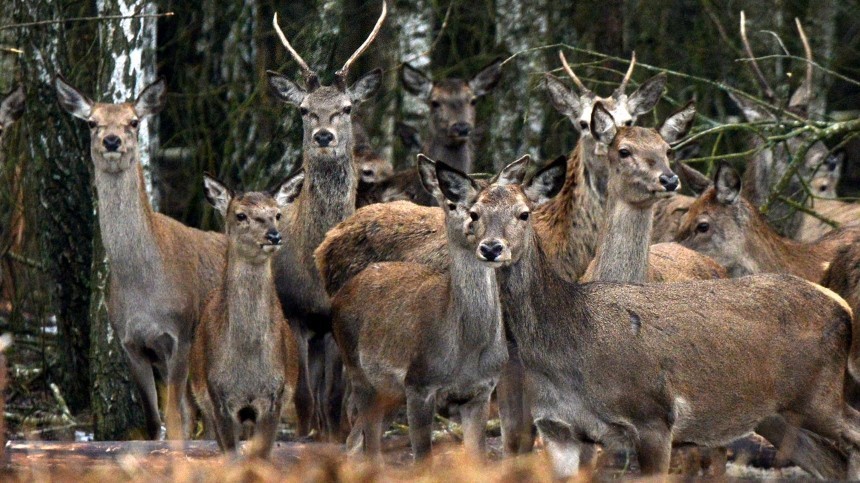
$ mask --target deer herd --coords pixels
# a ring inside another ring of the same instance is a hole
[[[97,103],[58,76],[54,84],[61,108],[89,123],[101,236],[111,265],[108,311],[145,409],[147,436],[158,439],[162,424],[156,380],[165,382],[164,418],[167,439],[190,438],[198,407],[206,430],[226,453],[237,451],[240,438],[250,434],[249,456],[269,456],[286,402],[294,402],[298,433],[345,443],[349,454],[380,460],[384,428],[404,405],[415,460],[431,455],[431,431],[437,409],[460,415],[466,450],[485,457],[487,423],[493,399],[498,403],[505,454],[531,452],[538,435],[559,478],[593,468],[598,447],[635,449],[643,474],[668,472],[673,446],[697,445],[712,455],[711,475],[725,471],[725,445],[756,431],[787,458],[818,478],[860,478],[860,332],[852,317],[860,302],[860,206],[834,199],[842,160],[819,141],[808,150],[797,181],[811,188],[814,209],[842,224],[838,230],[808,214],[763,209],[803,138],[759,150],[742,176],[727,164],[719,164],[712,180],[677,159],[672,147],[685,137],[696,119],[694,104],[684,105],[655,128],[638,127],[637,120],[656,106],[665,91],[666,74],[659,74],[627,93],[636,62],[635,53],[619,86],[606,98],[586,88],[560,52],[561,66],[576,88],[548,73],[542,81],[551,105],[570,120],[580,139],[572,152],[540,166],[524,155],[487,180],[469,175],[475,161],[476,103],[499,83],[503,63],[498,59],[470,79],[434,79],[407,64],[402,69],[403,88],[429,105],[429,136],[414,167],[396,173],[391,162],[378,155],[352,114],[358,104],[370,100],[383,82],[378,68],[349,85],[350,67],[376,38],[387,13],[385,2],[373,31],[326,86],[292,46],[274,18],[274,29],[302,72],[302,83],[269,71],[273,96],[298,110],[303,126],[301,168],[267,191],[240,192],[206,173],[203,181],[206,198],[224,220],[224,234],[190,228],[153,210],[145,188],[137,138],[140,121],[165,107],[165,81],[151,83],[132,103]],[[763,82],[766,107],[735,93],[733,98],[749,121],[778,120],[773,90]],[[0,129],[10,126],[23,112],[24,94],[20,89],[0,103]],[[803,119],[811,97],[809,73],[784,110]],[[678,195],[682,186],[700,195]],[[743,17],[740,34],[748,50]]]

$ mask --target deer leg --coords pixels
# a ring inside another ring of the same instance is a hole
[[[313,399],[313,409],[311,421],[311,428],[315,429],[319,432],[318,439],[321,435],[323,439],[328,439],[327,416],[327,411],[328,404],[326,400],[326,367],[325,369],[326,359],[325,340],[323,335],[313,335],[308,342],[308,361],[309,383]]]
[[[425,391],[407,388],[407,416],[411,443],[413,451],[414,460],[417,462],[425,459],[431,455],[432,443],[432,426],[435,409],[435,397]]]
[[[352,383],[351,400],[356,412],[356,416],[346,443],[347,450],[352,456],[362,452],[370,458],[376,460],[381,460],[381,445],[384,411],[379,402],[374,389],[364,384]]]
[[[186,390],[188,385],[188,354],[190,348],[184,345],[174,343],[176,349],[168,361],[167,374],[167,403],[165,408],[167,428],[167,439],[172,440],[184,440],[190,432],[189,421],[188,399]]]
[[[299,367],[298,377],[293,397],[297,418],[297,426],[296,431],[298,436],[305,437],[309,435],[312,428],[312,422],[314,407],[314,400],[312,391],[311,391],[308,355],[308,337],[298,325],[290,321],[290,325],[297,342],[298,367]]]
[[[519,358],[518,349],[514,345],[509,343],[509,360],[505,365],[496,388],[497,399],[499,407],[503,447],[507,456],[530,452],[533,448],[535,432],[524,387],[524,369]]]
[[[213,397],[213,401],[215,408],[213,419],[214,425],[219,446],[224,453],[235,453],[239,441],[239,432],[235,421],[224,401],[219,397]]]
[[[800,467],[814,476],[827,479],[843,479],[848,462],[845,455],[837,447],[814,434],[789,424],[782,416],[772,416],[759,423],[755,428],[756,432],[781,451],[786,448],[785,456]],[[789,446],[793,449],[787,452]]]
[[[666,474],[669,470],[671,454],[671,437],[670,432],[666,429],[648,429],[639,431],[639,439],[636,445],[637,454],[639,461],[640,470],[643,475],[662,474]]]
[[[489,418],[489,409],[491,389],[484,394],[480,394],[460,407],[461,422],[464,436],[464,445],[467,451],[479,458],[484,458],[486,454],[486,425]]]
[[[576,475],[579,471],[580,463],[581,444],[574,436],[570,426],[560,421],[542,418],[535,421],[538,431],[545,443],[555,477],[559,479],[566,479]]]
[[[282,404],[278,402],[268,411],[258,417],[254,427],[254,433],[253,438],[249,452],[249,456],[256,457],[262,459],[268,459],[276,438],[279,418]]]
[[[328,439],[333,442],[342,442],[345,429],[342,417],[345,398],[345,377],[341,355],[332,334],[325,334],[325,396],[323,400],[325,402],[324,411],[326,426],[325,426]]]
[[[144,356],[137,351],[125,344],[123,344],[124,349],[127,356],[132,379],[139,393],[143,404],[147,436],[150,440],[157,440],[161,429],[161,422],[158,407],[158,398],[154,375],[152,366]]]

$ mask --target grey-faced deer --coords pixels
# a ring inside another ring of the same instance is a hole
[[[709,256],[725,267],[732,277],[760,273],[789,273],[819,283],[839,247],[860,240],[860,228],[847,227],[831,233],[817,241],[808,243],[799,242],[779,235],[744,195],[740,177],[734,169],[724,163],[717,170],[713,184],[691,205],[683,220],[677,238],[678,242],[687,247]]]
[[[10,195],[10,217],[3,222],[4,227],[0,227],[0,235],[2,235],[2,260],[0,260],[0,304],[9,304],[8,309],[12,310],[17,286],[13,261],[8,255],[9,251],[20,254],[22,249],[25,226],[25,221],[23,213],[22,163],[16,163],[13,170],[7,170],[5,151],[5,134],[22,115],[24,111],[26,98],[23,85],[1,98],[0,105],[0,166],[6,172],[12,174],[6,180]]]
[[[245,423],[253,426],[253,436],[248,455],[268,459],[275,437],[284,399],[292,396],[298,374],[297,346],[293,333],[284,317],[275,288],[272,263],[274,254],[281,246],[282,238],[278,227],[284,208],[296,198],[303,182],[304,173],[300,171],[270,191],[238,193],[208,175],[204,177],[206,198],[224,218],[227,238],[226,261],[221,284],[209,294],[196,333],[191,352],[192,390],[207,422],[213,426],[221,450],[227,452],[235,451]]]
[[[223,271],[226,240],[221,234],[196,230],[153,211],[145,190],[137,137],[139,121],[144,117],[158,113],[164,106],[166,91],[165,81],[160,80],[145,88],[134,102],[117,104],[95,103],[58,76],[55,85],[60,104],[67,112],[89,123],[91,138],[91,155],[95,170],[94,180],[99,202],[99,223],[102,239],[110,265],[110,280],[108,306],[111,323],[128,358],[132,378],[138,388],[145,410],[147,435],[153,439],[159,435],[160,423],[155,377],[156,369],[167,384],[166,420],[168,439],[182,439],[188,432],[187,399],[188,359],[194,329],[207,295],[216,285]]]
[[[844,158],[844,152],[838,152],[827,157],[821,166],[814,166],[815,171],[809,183],[809,188],[814,196],[809,207],[825,218],[837,222],[842,226],[860,223],[860,205],[836,199],[836,187],[838,183]],[[804,212],[798,233],[796,237],[801,242],[811,242],[819,239],[835,228],[819,218]]]
[[[493,245],[482,248],[482,260],[476,259],[477,244],[471,233],[474,214],[469,211],[479,194],[495,187],[522,183],[530,159],[525,157],[507,166],[484,190],[467,175],[439,161],[435,163],[420,154],[418,162],[423,181],[443,207],[451,270],[441,273],[424,264],[395,262],[372,265],[348,282],[333,298],[335,336],[343,352],[358,414],[347,447],[379,457],[384,415],[406,402],[410,433],[415,459],[429,456],[431,443],[430,433],[437,402],[456,401],[462,418],[465,444],[469,450],[483,456],[490,395],[507,357],[507,348],[493,265],[508,256]],[[524,191],[539,197],[540,183],[529,183]],[[530,217],[527,209],[516,215],[523,219]],[[559,164],[547,169],[564,170]],[[545,176],[542,171],[534,179]]]
[[[796,27],[806,52],[806,71],[801,84],[787,101],[779,99],[759,67],[747,38],[745,14],[742,10],[740,17],[740,36],[746,52],[750,60],[749,64],[760,87],[765,100],[772,105],[786,105],[784,112],[776,112],[745,97],[731,93],[729,95],[740,108],[747,120],[751,122],[777,122],[792,116],[802,120],[808,117],[809,105],[813,95],[812,88],[813,63],[811,50],[801,23],[795,18]],[[751,137],[753,148],[761,148],[750,161],[744,175],[744,196],[758,208],[765,204],[779,181],[788,172],[790,156],[813,139],[811,133],[789,138],[773,147],[764,147],[759,136]],[[804,182],[808,183],[828,156],[828,150],[822,141],[816,141],[809,149],[802,164],[780,195],[803,203],[806,199]],[[778,199],[769,208],[767,218],[780,232],[792,238],[796,237],[803,218],[803,213],[792,208]]]
[[[276,15],[273,23],[282,42],[303,72],[305,87],[300,86],[280,74],[269,72],[269,83],[276,95],[283,101],[298,108],[301,114],[304,128],[302,164],[306,178],[301,192],[285,217],[284,246],[277,254],[275,268],[277,289],[285,315],[298,336],[301,369],[296,394],[296,406],[299,419],[299,434],[309,434],[314,413],[320,414],[322,432],[330,435],[338,431],[340,409],[339,396],[325,393],[334,390],[333,374],[324,378],[326,358],[330,359],[329,367],[335,367],[336,348],[330,338],[330,301],[314,263],[313,252],[329,229],[351,215],[355,210],[358,175],[354,163],[351,113],[353,106],[370,98],[381,84],[382,72],[378,69],[367,74],[349,88],[347,83],[350,66],[368,48],[379,32],[387,12],[384,0],[381,13],[373,31],[336,74],[334,85],[321,87],[318,76],[292,47],[278,25]],[[321,400],[315,405],[314,391]],[[311,378],[311,364],[317,377]]]
[[[666,473],[672,443],[692,443],[707,446],[724,444],[753,430],[760,423],[776,416],[839,444],[850,456],[849,477],[858,477],[857,459],[860,448],[860,414],[845,403],[843,392],[847,369],[857,375],[858,344],[852,344],[851,311],[843,300],[825,288],[789,275],[763,275],[732,279],[671,284],[638,285],[593,283],[583,285],[563,279],[551,267],[533,223],[516,216],[530,205],[519,187],[508,185],[482,194],[470,210],[474,214],[473,233],[482,247],[499,246],[511,256],[497,274],[506,327],[518,345],[535,423],[544,439],[557,476],[569,477],[578,471],[581,442],[590,441],[635,447],[644,474]]]
[[[647,281],[673,281],[720,278],[726,276],[725,270],[713,261],[675,243],[667,243],[650,246],[653,221],[653,207],[658,200],[670,197],[681,187],[679,177],[669,167],[671,152],[670,144],[679,140],[689,131],[695,116],[695,107],[691,102],[668,117],[657,130],[639,127],[617,127],[610,113],[598,102],[593,109],[590,129],[595,140],[607,146],[608,181],[607,186],[607,214],[596,255],[583,277],[583,281],[608,281],[634,283],[643,283]]]

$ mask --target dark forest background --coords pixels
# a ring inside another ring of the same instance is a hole
[[[20,189],[26,225],[24,243],[13,248],[6,233],[0,230],[0,255],[14,258],[16,288],[11,306],[0,317],[0,329],[17,335],[11,354],[13,380],[8,392],[12,422],[23,426],[54,422],[69,428],[86,427],[93,420],[97,438],[119,438],[138,422],[139,408],[124,372],[121,353],[107,323],[103,301],[107,265],[99,247],[86,125],[60,110],[49,82],[57,72],[97,100],[130,100],[149,82],[162,75],[169,85],[167,108],[149,127],[151,134],[144,161],[152,180],[152,198],[158,209],[192,226],[218,229],[213,213],[203,201],[201,177],[205,170],[246,189],[268,186],[288,173],[300,158],[301,122],[297,111],[276,101],[268,92],[266,71],[270,69],[299,78],[299,70],[275,36],[271,21],[277,11],[285,34],[326,83],[370,31],[379,14],[380,0],[197,1],[7,0],[0,2],[0,94],[23,84],[28,98],[25,116],[6,134],[0,171],[0,226],[7,225]],[[584,83],[601,95],[608,95],[623,75],[632,50],[639,60],[630,88],[663,70],[670,72],[667,93],[652,117],[639,122],[649,126],[690,99],[698,101],[697,131],[743,121],[723,86],[760,94],[743,52],[738,31],[739,12],[745,9],[750,41],[766,76],[784,100],[799,84],[805,69],[802,46],[793,22],[797,16],[806,28],[815,59],[813,121],[837,121],[858,118],[860,102],[860,0],[787,1],[637,0],[524,1],[508,0],[389,0],[390,13],[378,39],[351,70],[355,78],[375,67],[383,67],[386,79],[380,93],[357,112],[375,148],[398,167],[411,166],[415,154],[397,135],[399,124],[410,125],[425,137],[427,106],[401,89],[399,71],[405,61],[435,78],[469,78],[498,56],[505,59],[501,84],[478,104],[477,170],[491,172],[527,151],[542,161],[572,150],[577,137],[568,120],[553,110],[540,83],[546,71],[562,76],[557,55],[561,48]],[[746,150],[742,130],[725,130],[701,138],[697,165],[706,172],[720,156]],[[828,145],[844,144],[848,156],[839,193],[848,197],[860,190],[860,149],[845,136],[827,140]],[[125,66],[130,51],[139,52],[141,70],[132,72]],[[92,18],[110,16],[137,16],[130,20]],[[742,169],[744,157],[730,157],[734,164]],[[16,184],[11,181],[16,166],[22,175]],[[122,28],[133,28],[132,40],[122,34]]]

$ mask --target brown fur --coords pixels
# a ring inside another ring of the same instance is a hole
[[[681,224],[684,214],[688,211],[689,207],[696,197],[678,194],[672,197],[659,200],[655,203],[653,213],[653,225],[651,239],[651,243],[654,244],[674,241]]]
[[[860,222],[860,204],[852,203],[834,199],[814,199],[810,208],[825,218],[836,222],[841,226],[845,226],[854,225]],[[804,214],[797,237],[798,241],[805,242],[812,242],[820,239],[828,233],[834,231],[834,227],[818,218],[809,214]]]
[[[187,227],[177,221],[153,211],[146,194],[137,141],[137,124],[140,118],[156,113],[163,107],[165,91],[164,81],[159,81],[145,89],[134,103],[112,104],[95,103],[58,77],[56,87],[61,104],[68,112],[91,123],[91,154],[95,167],[95,185],[99,200],[99,223],[106,254],[111,264],[108,308],[112,325],[129,359],[131,374],[144,404],[148,436],[154,440],[158,435],[161,424],[153,370],[157,368],[167,382],[166,421],[169,439],[183,439],[188,432],[187,396],[188,358],[193,332],[207,295],[219,283],[225,262],[226,238],[220,234],[202,231]],[[115,149],[108,149],[109,139],[115,139]]]
[[[228,197],[226,203],[226,230],[229,240],[225,254],[226,262],[220,286],[210,292],[197,329],[190,356],[193,392],[208,424],[213,426],[221,451],[236,451],[243,423],[253,423],[253,438],[249,455],[267,459],[275,439],[283,401],[291,398],[298,376],[297,344],[280,305],[274,283],[272,256],[277,244],[271,245],[272,232],[277,234],[276,217],[280,218],[280,206],[270,194],[249,193]],[[241,221],[236,218],[239,213],[247,217]]]

